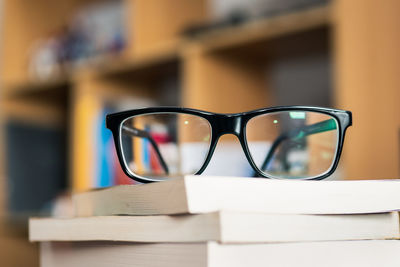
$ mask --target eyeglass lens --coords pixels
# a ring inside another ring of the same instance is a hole
[[[337,152],[338,142],[338,125],[335,118],[324,113],[304,111],[286,111],[265,114],[257,116],[249,120],[246,127],[246,138],[250,154],[257,167],[266,175],[270,177],[281,178],[310,178],[322,175],[328,172],[334,161]]]
[[[205,160],[210,147],[211,137],[211,126],[207,120],[198,116],[188,114],[170,113],[158,113],[131,117],[122,122],[120,132],[123,157],[126,165],[130,172],[143,177],[160,180],[190,174],[194,174],[199,171]]]

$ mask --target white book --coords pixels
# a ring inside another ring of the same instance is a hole
[[[323,181],[277,180],[258,178],[198,176],[185,176],[187,177],[141,185],[129,185],[119,186],[77,194],[73,196],[76,216],[123,215],[143,215],[188,214],[206,213],[224,210],[247,212],[293,214],[357,214],[396,211],[400,209],[400,180]]]
[[[40,259],[42,267],[83,267],[92,266],[103,267],[107,266],[132,267],[226,267],[241,267],[245,266],[258,267],[272,266],[277,267],[289,267],[293,266],[302,267],[322,266],[327,267],[374,267],[378,266],[393,267],[400,267],[400,240],[365,240],[363,241],[339,241],[282,243],[268,244],[221,244],[213,242],[203,243],[164,243],[152,244],[105,242],[45,242],[41,244],[41,254]]]
[[[31,241],[96,241],[100,240],[109,241],[150,242],[195,242],[216,241],[222,243],[253,243],[276,242],[309,241],[343,240],[382,239],[400,239],[400,233],[399,216],[397,212],[374,214],[350,215],[303,215],[248,213],[223,212],[193,215],[123,216],[87,217],[64,219],[46,218],[29,220],[29,237]]]

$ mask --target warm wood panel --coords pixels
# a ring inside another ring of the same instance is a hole
[[[232,56],[231,54],[225,55],[220,54],[204,53],[196,47],[188,49],[184,55],[182,100],[184,106],[189,107],[202,109],[215,112],[231,113],[245,111],[268,106],[272,102],[266,87],[267,82],[265,69],[250,59]]]
[[[400,1],[394,0],[381,1],[375,0],[336,0],[335,17],[336,22],[334,36],[336,51],[336,100],[337,106],[353,111],[354,119],[354,125],[348,132],[348,137],[345,143],[344,158],[346,175],[349,179],[400,178],[400,142],[400,107],[399,103],[400,95],[400,36],[399,32],[400,26]]]
[[[3,223],[1,220],[0,225],[0,252],[1,266],[13,267],[28,266],[34,267],[39,265],[39,253],[38,244],[30,243],[27,236],[16,236],[9,233],[10,231],[9,227],[2,225]]]
[[[133,42],[131,50],[134,57],[157,53],[161,51],[169,51],[178,45],[180,34],[186,27],[206,20],[207,0],[201,0],[189,1],[185,0],[137,0],[129,2],[130,9],[133,14],[129,23],[131,25],[129,35]]]

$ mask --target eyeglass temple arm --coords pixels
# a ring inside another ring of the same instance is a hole
[[[282,134],[276,138],[271,147],[267,155],[262,164],[260,169],[263,170],[267,167],[271,160],[276,150],[280,144],[284,141],[288,139],[294,139],[292,140],[300,139],[306,136],[319,133],[328,131],[333,130],[337,128],[335,119],[329,119],[324,121],[309,125],[300,127],[298,128]]]
[[[148,132],[138,129],[139,128],[129,127],[124,125],[123,127],[122,125],[122,130],[126,133],[132,136],[135,136],[145,138],[149,141],[155,151],[160,162],[163,168],[167,175],[169,172],[169,170],[167,165],[164,159],[161,154],[157,144],[150,134]]]

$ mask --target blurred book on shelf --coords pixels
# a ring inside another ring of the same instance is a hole
[[[132,109],[154,105],[154,101],[149,99],[142,98],[142,99],[126,98],[125,100],[100,103],[95,109],[93,113],[93,117],[89,120],[92,124],[87,134],[93,138],[95,144],[90,152],[94,163],[88,166],[91,170],[92,177],[81,177],[80,179],[90,180],[83,182],[87,185],[86,189],[95,188],[107,187],[115,185],[128,184],[134,184],[134,181],[125,175],[122,170],[118,159],[112,134],[106,127],[105,120],[107,114],[128,109]],[[138,153],[146,160],[145,165],[150,161],[149,155],[142,155],[142,151]],[[141,139],[140,141],[144,142],[147,140]],[[141,144],[145,146],[149,144]]]
[[[93,155],[97,162],[94,166],[95,183],[94,183],[93,187],[106,187],[118,184],[123,184],[130,181],[123,179],[127,176],[124,175],[121,169],[118,161],[114,143],[113,138],[111,133],[105,126],[105,118],[106,114],[111,113],[113,109],[105,107],[98,112],[98,116],[97,120],[94,120],[95,126],[94,133],[97,134],[95,137],[97,141],[97,145],[95,147],[95,151],[94,155]]]

